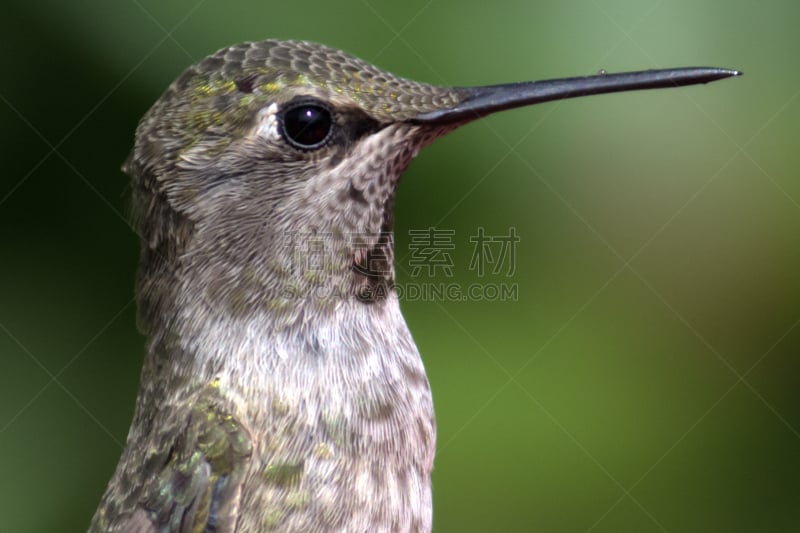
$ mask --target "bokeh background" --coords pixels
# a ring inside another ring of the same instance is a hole
[[[122,449],[134,405],[144,340],[134,328],[133,282],[139,242],[127,224],[129,184],[118,168],[128,153],[138,119],[185,66],[230,43],[267,38],[310,39],[338,47],[404,76],[441,84],[479,84],[673,66],[710,65],[742,69],[746,76],[703,87],[592,97],[504,113],[459,130],[425,150],[411,166],[399,190],[396,229],[401,283],[420,282],[410,277],[409,230],[433,227],[452,231],[452,278],[439,271],[424,282],[475,283],[469,238],[481,226],[490,235],[519,234],[513,273],[490,274],[477,282],[516,284],[517,301],[405,300],[404,311],[427,365],[438,411],[439,445],[434,479],[436,532],[625,531],[800,531],[800,114],[800,5],[796,1],[662,0],[545,0],[534,2],[326,1],[112,0],[7,2],[3,4],[0,92],[0,496],[3,532],[84,531]]]

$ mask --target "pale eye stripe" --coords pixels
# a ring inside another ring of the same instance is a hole
[[[278,130],[278,121],[277,117],[278,109],[277,103],[274,102],[259,111],[257,115],[257,123],[255,127],[255,134],[271,140],[277,140],[280,138],[280,134]]]

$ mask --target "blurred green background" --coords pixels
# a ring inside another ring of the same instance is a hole
[[[479,84],[673,66],[710,65],[742,69],[746,76],[704,87],[592,97],[503,113],[455,132],[424,151],[411,166],[399,190],[396,227],[398,258],[409,252],[409,230],[432,227],[454,230],[454,277],[437,281],[471,284],[469,236],[481,225],[488,234],[503,234],[513,227],[519,236],[514,275],[488,281],[518,284],[518,301],[406,301],[403,308],[429,371],[437,408],[439,443],[434,479],[436,532],[625,531],[799,531],[800,525],[800,125],[800,5],[796,1],[622,0],[511,2],[301,2],[157,0],[9,1],[3,4],[0,78],[0,244],[0,498],[4,532],[84,531],[120,454],[132,413],[144,343],[134,326],[133,286],[138,241],[127,224],[129,187],[119,167],[129,151],[138,119],[183,68],[226,44],[266,38],[309,39],[341,48],[400,75],[440,84]],[[400,261],[400,283],[408,282],[408,255]]]

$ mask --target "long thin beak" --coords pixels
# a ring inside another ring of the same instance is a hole
[[[612,74],[603,73],[591,76],[524,82],[458,89],[465,94],[464,99],[454,107],[429,111],[416,116],[411,120],[419,123],[442,124],[470,121],[498,111],[550,101],[597,94],[646,89],[677,87],[696,84],[702,84],[743,74],[739,71],[712,67],[693,67],[685,68],[641,71]]]

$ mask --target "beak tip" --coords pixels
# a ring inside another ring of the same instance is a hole
[[[722,77],[735,77],[743,75],[743,72],[739,70],[735,69],[718,68],[717,70]]]
[[[707,83],[728,78],[733,77],[738,77],[743,75],[742,71],[736,69],[718,68],[710,68],[706,69],[709,73],[708,78],[701,83]]]

